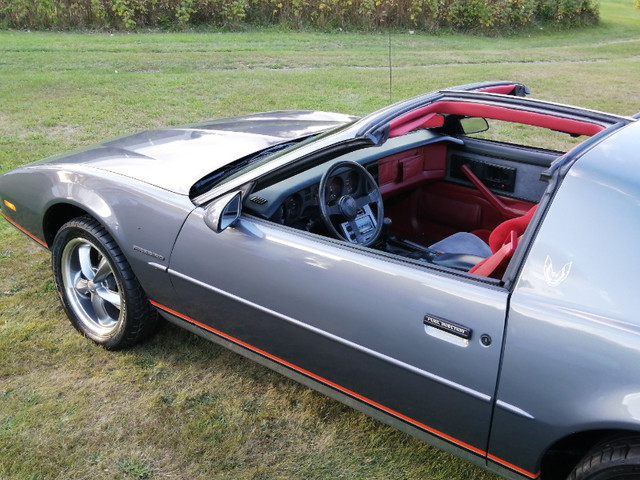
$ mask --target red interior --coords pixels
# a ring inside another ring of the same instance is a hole
[[[505,85],[500,85],[479,89],[476,91],[483,92],[491,93],[506,94],[511,94],[518,85],[516,84],[509,84]]]
[[[439,143],[417,148],[390,156],[379,161],[379,185],[385,201],[386,215],[394,220],[392,231],[395,235],[427,245],[460,231],[473,232],[487,241],[493,229],[510,218],[522,216],[535,204],[493,194],[483,186],[469,187],[442,181],[446,175],[447,161],[447,143]],[[467,101],[441,101],[422,107],[398,117],[390,122],[390,137],[397,137],[415,129],[427,127],[437,120],[437,116],[445,114],[486,118],[536,126],[578,135],[593,136],[605,128],[601,125],[553,115]],[[484,90],[493,93],[511,93],[515,85],[502,85]]]
[[[601,125],[539,113],[471,102],[443,101],[424,106],[390,121],[390,137],[400,136],[414,129],[425,126],[436,114],[449,114],[494,119],[536,126],[578,135],[592,136],[604,129]]]
[[[493,253],[494,254],[480,262],[468,271],[483,276],[491,276],[495,278],[499,278],[503,276],[505,270],[514,252],[521,237],[524,233],[530,222],[538,206],[534,205],[527,213],[519,217],[510,219],[502,223],[491,232],[488,243]]]
[[[394,220],[392,233],[402,238],[416,241],[424,245],[428,245],[459,231],[472,232],[486,240],[493,229],[513,215],[506,216],[494,207],[482,194],[478,189],[441,181],[446,176],[447,144],[439,143],[409,150],[379,160],[379,183],[381,192],[385,200],[386,215]],[[500,196],[498,197],[510,210],[523,214],[529,210],[533,203]]]
[[[538,205],[534,205],[525,214],[520,217],[511,219],[502,223],[491,232],[488,243],[493,253],[495,253],[510,240],[512,233],[519,237],[523,235]]]

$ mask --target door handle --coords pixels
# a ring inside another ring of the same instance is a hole
[[[424,324],[431,327],[438,329],[466,340],[470,340],[472,335],[472,329],[457,323],[453,322],[428,314],[424,315]]]

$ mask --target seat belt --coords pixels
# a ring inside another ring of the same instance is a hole
[[[516,249],[520,239],[515,230],[510,231],[510,241],[506,243],[497,251],[492,255],[483,260],[470,269],[469,272],[478,275],[488,277],[499,267],[504,259],[512,257]]]

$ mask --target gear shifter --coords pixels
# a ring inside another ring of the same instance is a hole
[[[380,239],[383,250],[387,250],[388,242],[391,238],[390,234],[390,230],[392,225],[392,219],[384,216],[382,227]]]

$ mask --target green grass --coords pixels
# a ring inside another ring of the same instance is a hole
[[[357,478],[449,480],[489,480],[495,477],[383,425],[242,358],[167,324],[151,341],[125,352],[109,353],[85,340],[67,323],[52,286],[48,254],[8,224],[0,220],[0,479],[224,479]],[[181,124],[212,118],[280,108],[311,108],[364,114],[389,103],[388,36],[275,32],[251,33],[110,34],[106,33],[36,33],[5,31],[0,32],[0,173],[39,158],[140,129]],[[445,86],[488,79],[513,79],[528,84],[536,97],[625,114],[640,112],[640,10],[633,9],[631,0],[602,0],[602,22],[597,28],[567,32],[532,31],[525,35],[496,39],[448,35],[432,36],[395,33],[391,36],[394,68],[393,100]]]

